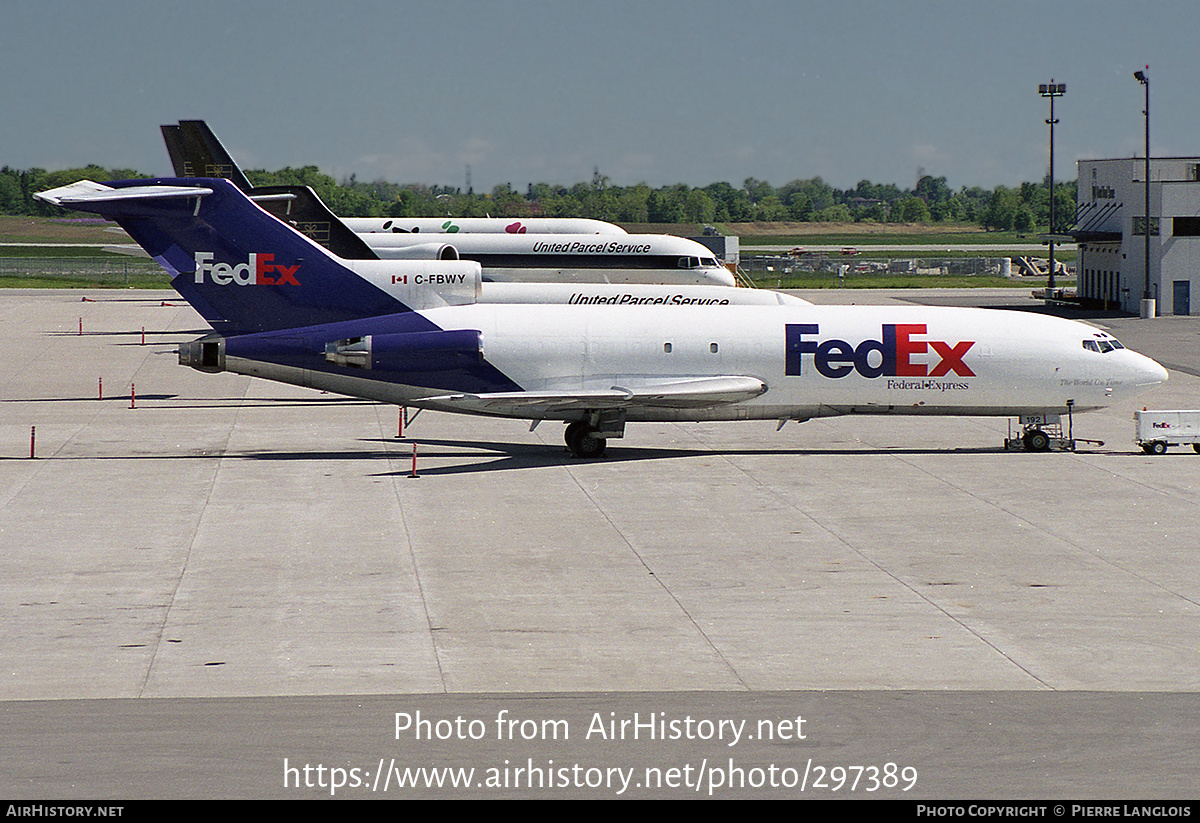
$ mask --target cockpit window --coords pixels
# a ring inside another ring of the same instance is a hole
[[[1124,348],[1124,346],[1117,340],[1110,338],[1109,339],[1093,340],[1086,340],[1082,341],[1082,345],[1085,350],[1101,353],[1105,353]]]
[[[712,257],[696,257],[690,256],[688,257],[682,257],[678,258],[678,267],[686,269],[703,268],[715,268],[719,266],[717,260]]]

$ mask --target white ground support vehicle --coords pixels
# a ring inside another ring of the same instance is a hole
[[[1164,454],[1169,446],[1191,444],[1194,450],[1200,454],[1200,410],[1143,410],[1135,412],[1136,430],[1135,442],[1148,454]]]
[[[1074,437],[1073,428],[1072,401],[1068,401],[1067,411],[1068,427],[1065,433],[1061,423],[1061,415],[1044,413],[1020,415],[1018,421],[1021,427],[1021,434],[1013,436],[1010,420],[1009,436],[1004,441],[1005,450],[1022,449],[1029,452],[1062,451],[1075,451],[1077,443],[1082,442],[1100,446],[1104,446],[1104,441]]]

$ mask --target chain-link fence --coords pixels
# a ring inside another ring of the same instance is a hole
[[[853,281],[872,278],[937,277],[972,277],[1007,278],[1012,274],[1011,258],[878,258],[862,259],[834,254],[790,256],[784,255],[763,255],[751,256],[742,254],[741,265],[743,270],[758,286],[783,286],[796,281],[818,285],[853,285]]]
[[[93,284],[114,287],[169,287],[170,277],[157,263],[151,260],[135,258],[85,258],[0,257],[0,280],[29,280],[64,281],[74,284]]]

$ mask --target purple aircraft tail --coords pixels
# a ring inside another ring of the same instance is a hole
[[[129,180],[99,184],[85,181],[38,194],[39,198],[60,206],[99,214],[116,222],[173,276],[172,286],[220,333],[239,334],[315,325],[408,311],[409,307],[350,270],[343,261],[255,204],[229,180],[214,178],[167,178],[154,180]]]

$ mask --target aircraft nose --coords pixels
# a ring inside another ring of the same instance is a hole
[[[1152,387],[1167,382],[1169,376],[1167,370],[1156,361],[1143,355],[1130,352],[1135,355],[1133,365],[1134,376],[1132,381],[1137,385],[1143,387]]]

